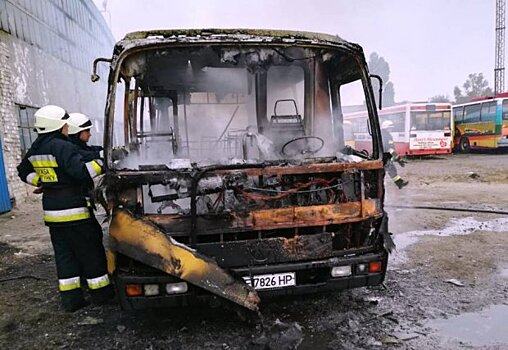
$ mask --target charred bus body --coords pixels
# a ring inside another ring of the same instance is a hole
[[[386,272],[389,238],[386,215],[383,210],[384,178],[380,132],[367,67],[361,47],[334,36],[310,33],[252,30],[169,30],[131,33],[117,44],[111,61],[104,141],[107,167],[105,182],[108,206],[112,213],[109,261],[123,307],[129,309],[178,305],[214,295],[255,310],[262,296],[296,294],[381,284]],[[368,130],[372,135],[372,153],[356,150],[345,144],[341,119],[353,98],[365,103],[369,112]]]

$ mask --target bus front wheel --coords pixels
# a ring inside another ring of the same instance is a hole
[[[462,137],[460,140],[459,146],[459,150],[464,153],[469,153],[471,149],[470,143],[468,138],[466,137]]]

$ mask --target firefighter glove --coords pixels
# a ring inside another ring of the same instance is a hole
[[[403,159],[399,157],[396,160],[402,168],[403,167],[406,165],[407,161],[406,161]]]

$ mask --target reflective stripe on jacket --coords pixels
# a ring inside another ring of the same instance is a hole
[[[102,174],[102,161],[98,160],[92,160],[92,161],[85,163],[89,174],[92,179]]]
[[[34,169],[41,183],[58,182],[58,177],[55,170],[58,166],[56,159],[57,158],[50,154],[46,154],[42,155],[33,155],[28,158]]]
[[[39,175],[36,174],[36,172],[30,172],[26,177],[25,181],[26,183],[34,186],[37,187],[39,183]]]
[[[80,207],[76,208],[67,209],[59,210],[44,210],[44,221],[50,223],[59,223],[73,221],[82,220],[90,218],[90,212],[88,207]]]

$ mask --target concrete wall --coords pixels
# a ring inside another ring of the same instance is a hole
[[[21,159],[21,149],[18,125],[19,105],[38,108],[48,104],[58,105],[72,112],[81,112],[89,115],[102,131],[102,125],[107,87],[105,81],[94,83],[90,81],[93,60],[97,57],[111,56],[114,40],[102,16],[91,0],[0,0],[0,132],[10,196],[18,201],[24,199],[32,189],[27,187],[18,179],[16,168]],[[100,143],[102,139],[96,131],[92,142]],[[107,76],[107,69],[101,69],[100,73],[103,78]]]

